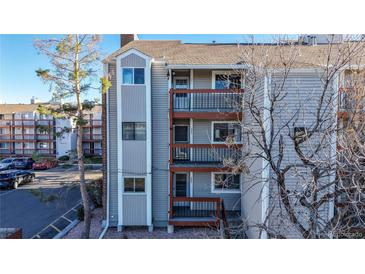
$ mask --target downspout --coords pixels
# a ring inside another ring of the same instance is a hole
[[[339,88],[339,84],[340,78],[338,73],[334,76],[333,89],[333,99],[332,103],[333,111],[332,113],[334,121],[334,125],[333,132],[331,136],[331,144],[330,161],[336,163],[337,157],[337,135],[338,119],[337,115],[338,111],[338,104]],[[328,221],[329,221],[333,218],[334,214],[335,206],[335,198],[333,198],[329,201],[328,216]],[[337,172],[333,171],[330,176],[330,182],[334,182],[336,179],[336,173]],[[330,192],[336,191],[335,190],[335,185],[330,186]],[[333,238],[333,234],[331,230],[328,237]]]
[[[262,193],[261,200],[262,198],[261,205],[261,222],[264,223],[267,217],[267,212],[269,208],[269,185],[270,167],[268,161],[262,158]],[[269,87],[271,84],[271,74],[265,75],[264,82],[264,105],[263,116],[265,131],[266,139],[269,140],[270,138],[270,132],[271,126],[269,114],[269,109],[270,105],[269,98]],[[268,239],[267,231],[262,231],[261,235],[261,239]]]
[[[106,150],[107,168],[106,175],[107,173],[106,192],[106,220],[105,225],[103,230],[99,236],[99,239],[103,239],[104,236],[109,227],[109,177],[109,162],[110,164],[108,150],[109,146],[109,103],[108,105],[109,99],[109,90],[106,94],[105,106],[106,110],[106,129],[107,145],[105,149]],[[105,65],[104,66],[104,75],[108,77],[108,64],[107,64]]]

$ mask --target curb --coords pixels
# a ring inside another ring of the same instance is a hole
[[[77,219],[71,222],[71,223],[55,236],[51,239],[61,239],[70,231],[80,223],[81,222]]]

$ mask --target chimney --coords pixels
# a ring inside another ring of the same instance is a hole
[[[131,42],[134,41],[134,34],[121,34],[120,37],[120,46],[122,47]]]

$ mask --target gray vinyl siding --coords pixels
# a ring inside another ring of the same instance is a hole
[[[194,70],[193,80],[194,88],[195,89],[211,89],[211,70]]]
[[[193,142],[196,144],[207,144],[211,143],[211,121],[207,120],[193,120]]]
[[[122,150],[123,176],[128,176],[136,174],[141,176],[145,175],[147,169],[146,164],[146,152],[147,150],[146,141],[139,141],[127,140],[122,142]]]
[[[239,193],[212,193],[211,188],[211,173],[200,173],[194,172],[193,175],[193,196],[196,197],[218,197],[223,198],[226,210],[241,210],[241,194]]]
[[[109,172],[109,218],[110,226],[116,226],[118,222],[118,159],[117,136],[118,132],[117,117],[117,92],[116,69],[116,64],[108,64],[108,71],[111,76],[111,82],[112,86],[108,92],[108,121],[109,131],[107,132],[109,139],[109,144],[107,152],[108,153],[109,167],[108,174]]]
[[[147,221],[146,223],[147,217],[147,203],[146,194],[123,194],[123,224],[127,226],[130,225],[134,225],[132,226],[139,225],[147,225]]]
[[[142,58],[135,54],[131,54],[125,57],[126,58],[121,59],[121,66],[124,67],[144,67],[146,66],[146,62],[144,58]]]
[[[167,225],[168,211],[168,194],[169,174],[168,170],[169,152],[169,120],[168,91],[167,70],[164,63],[152,63],[152,206],[153,222],[155,226],[163,226]]]
[[[276,123],[274,129],[275,132],[291,118],[294,112],[300,108],[302,109],[297,117],[295,124],[290,130],[294,130],[294,126],[300,127],[305,126],[310,127],[315,121],[315,114],[321,94],[323,88],[319,73],[314,70],[310,72],[291,73],[285,81],[285,91],[287,94],[284,100],[278,105],[278,109],[275,113],[275,119]],[[277,188],[274,181],[270,189],[271,196],[270,203],[270,207],[274,207],[270,221],[270,226],[277,228],[285,235],[291,238],[297,238],[301,237],[299,232],[288,220],[287,216],[279,218],[281,210],[277,192]],[[293,143],[288,136],[288,131],[286,128],[282,133],[285,146],[282,167],[284,167],[288,164],[299,163],[300,161],[295,151]],[[286,186],[288,190],[293,191],[301,188],[302,184],[298,176],[294,175],[289,172],[286,177]],[[318,160],[327,160],[326,155],[330,155],[330,147],[322,146],[322,151],[317,154]],[[280,75],[274,75],[272,79],[272,84],[271,88],[273,91],[280,81]],[[328,214],[328,204],[325,204],[320,210],[320,214],[322,218],[327,218]],[[276,141],[272,151],[275,158],[278,153],[278,141]],[[303,176],[310,175],[309,169],[302,169],[297,172],[301,172]],[[312,137],[309,141],[313,144],[319,141],[319,135],[316,137]],[[304,218],[308,212],[303,211],[298,214],[299,218]],[[322,178],[321,183],[328,183],[329,178]],[[304,207],[297,207],[298,212]],[[332,110],[328,109],[328,113],[330,116]],[[305,143],[302,150],[306,151]],[[312,150],[307,146],[308,151]],[[307,223],[307,220],[302,223]]]
[[[122,122],[146,122],[146,86],[125,86],[121,86],[122,110]]]
[[[242,198],[242,208],[241,213],[242,219],[246,221],[249,226],[261,223],[262,215],[262,201],[261,196],[263,183],[261,178],[262,174],[262,165],[263,163],[261,158],[257,158],[254,156],[245,160],[250,173],[243,173]],[[244,107],[243,123],[246,128],[252,129],[257,139],[260,135],[259,128],[250,113],[247,104]],[[243,135],[244,150],[250,151],[253,153],[259,153],[262,151],[255,144],[253,140],[253,136],[248,136],[244,130]],[[263,112],[264,100],[264,79],[261,79],[258,84],[256,95],[255,105]],[[249,238],[258,238],[259,234],[259,230],[253,227],[250,227],[246,232]]]

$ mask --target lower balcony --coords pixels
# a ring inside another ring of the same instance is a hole
[[[222,215],[222,199],[217,197],[173,197],[170,202],[170,215],[169,224],[177,226],[219,226],[219,221]]]

